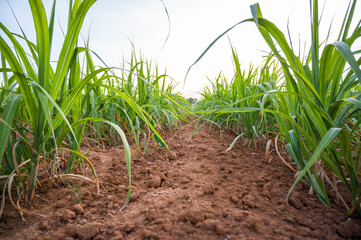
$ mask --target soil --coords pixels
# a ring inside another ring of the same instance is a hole
[[[235,134],[223,133],[221,138],[219,130],[204,127],[190,139],[195,124],[187,124],[179,130],[174,128],[163,133],[171,151],[154,145],[147,154],[140,154],[134,146],[132,150],[132,195],[130,203],[119,212],[126,198],[128,182],[124,155],[123,151],[92,151],[88,157],[94,164],[101,182],[99,196],[94,184],[83,181],[73,188],[82,198],[80,204],[70,188],[64,185],[52,186],[44,183],[37,189],[32,205],[20,204],[24,209],[48,216],[42,217],[36,215],[26,216],[22,220],[18,212],[8,203],[0,222],[0,239],[161,239],[320,239],[361,239],[361,220],[358,216],[346,217],[345,209],[332,198],[333,207],[324,206],[315,195],[309,194],[309,189],[305,183],[300,183],[286,203],[286,195],[295,178],[294,174],[277,156],[271,154],[272,162],[265,161],[264,151],[244,147],[240,140],[231,151],[225,151],[235,138]],[[89,170],[84,164],[83,171],[90,177]],[[84,154],[89,149],[83,148]]]

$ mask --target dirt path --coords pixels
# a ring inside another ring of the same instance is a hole
[[[115,152],[93,152],[88,156],[94,162],[101,181],[101,195],[97,196],[95,186],[88,183],[78,187],[82,195],[82,202],[78,205],[71,190],[67,187],[51,188],[44,184],[37,192],[34,203],[26,209],[53,216],[48,218],[34,216],[26,217],[27,222],[21,221],[19,215],[8,204],[0,223],[0,239],[7,239],[328,239],[361,238],[361,219],[348,219],[344,214],[345,210],[338,206],[331,208],[323,206],[316,197],[308,194],[305,185],[299,184],[287,205],[285,201],[285,197],[294,179],[293,173],[274,155],[271,164],[264,160],[264,152],[241,147],[241,141],[230,152],[224,152],[236,136],[224,134],[221,142],[219,131],[203,127],[191,140],[189,137],[195,125],[191,123],[181,131],[165,134],[165,138],[173,153],[154,146],[148,155],[141,156],[134,151],[132,167],[133,187],[132,200],[124,210],[118,211],[126,197],[128,183],[123,154]]]

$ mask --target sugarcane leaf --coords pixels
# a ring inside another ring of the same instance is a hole
[[[342,129],[340,128],[332,128],[327,131],[327,132],[323,137],[321,141],[313,153],[311,157],[307,162],[307,163],[300,174],[299,174],[297,178],[291,187],[287,195],[288,196],[290,195],[292,191],[299,182],[303,177],[309,170],[315,162],[320,156],[325,148],[327,148],[332,142],[338,134]]]
[[[0,165],[2,164],[2,160],[7,142],[9,138],[10,134],[10,130],[11,130],[7,125],[11,126],[15,115],[23,95],[17,94],[15,95],[9,99],[5,106],[3,114],[1,118],[6,123],[0,122]]]

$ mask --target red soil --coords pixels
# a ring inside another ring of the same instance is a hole
[[[350,218],[346,217],[344,209],[332,199],[333,208],[322,205],[316,196],[308,194],[307,184],[301,183],[295,189],[287,204],[285,200],[286,195],[294,180],[294,173],[283,164],[277,156],[273,155],[271,163],[265,162],[264,151],[243,148],[240,140],[230,152],[225,151],[236,136],[224,133],[221,141],[219,130],[203,127],[192,139],[190,136],[195,124],[191,124],[181,129],[163,133],[171,151],[166,151],[158,147],[153,147],[149,154],[142,156],[134,149],[132,168],[132,181],[133,191],[131,201],[123,210],[119,211],[126,197],[128,181],[123,151],[91,152],[89,157],[96,167],[101,183],[100,195],[97,195],[95,186],[90,183],[84,183],[78,188],[82,195],[82,202],[78,204],[71,190],[66,186],[50,187],[45,184],[38,188],[32,206],[22,204],[28,210],[51,216],[46,218],[33,215],[26,217],[26,222],[22,221],[17,211],[8,204],[0,222],[0,239],[223,239],[353,239],[361,238],[361,219],[356,217]]]

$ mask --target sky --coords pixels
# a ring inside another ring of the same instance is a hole
[[[257,65],[261,64],[263,58],[269,50],[253,22],[239,25],[216,43],[200,62],[195,65],[184,83],[184,78],[188,69],[214,39],[236,23],[251,17],[250,5],[255,4],[257,0],[162,0],[169,14],[170,23],[161,0],[98,0],[91,8],[83,25],[82,34],[85,38],[90,37],[90,48],[94,51],[110,66],[120,67],[124,59],[129,59],[132,41],[138,54],[141,50],[143,55],[158,65],[160,71],[166,70],[168,74],[178,82],[177,90],[181,91],[185,97],[199,97],[203,87],[210,84],[208,79],[214,79],[221,71],[230,81],[234,71],[231,53],[231,44],[236,49],[243,69],[247,69],[250,63]],[[302,47],[310,42],[310,19],[309,1],[303,0],[258,0],[264,17],[273,22],[282,32],[287,33],[287,24],[289,25],[290,35],[297,50],[299,41]],[[30,39],[35,39],[30,9],[26,0],[0,0],[0,21],[12,31],[21,33],[9,6],[10,3],[20,24]],[[345,0],[327,0],[319,1],[320,10],[324,7],[320,28],[320,40],[325,39],[331,22],[334,30],[330,42],[335,41],[349,2]],[[52,59],[56,60],[63,37],[61,29],[66,27],[66,17],[68,0],[57,0],[57,8]],[[49,16],[53,0],[43,0]],[[355,16],[361,16],[361,6],[360,1],[357,6]],[[169,32],[169,37],[164,47],[163,46]],[[355,45],[360,49],[361,43]]]

